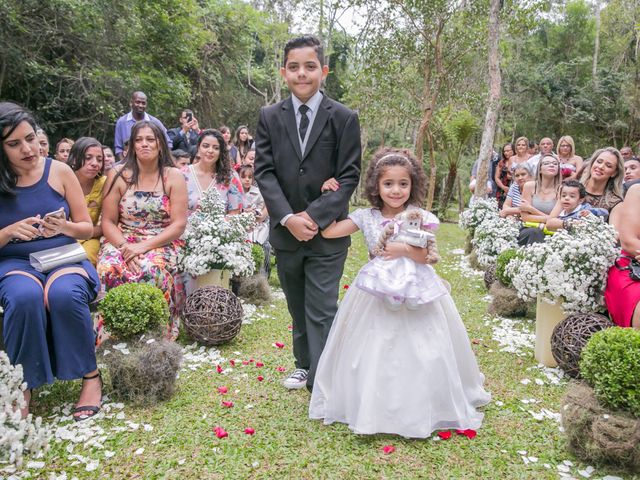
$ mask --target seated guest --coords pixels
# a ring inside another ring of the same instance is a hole
[[[174,165],[176,168],[181,169],[189,165],[191,157],[190,153],[180,149],[178,149],[171,152]]]
[[[44,130],[41,128],[37,127],[36,132],[37,137],[39,145],[39,153],[42,158],[50,158],[49,153],[50,145],[48,137]]]
[[[112,168],[113,168],[114,164],[116,163],[115,156],[111,148],[105,145],[102,146],[103,150],[103,155],[104,171],[107,172]]]
[[[608,272],[607,283],[605,294],[605,302],[611,318],[618,326],[640,328],[640,282],[632,277],[632,262],[635,257],[636,263],[640,258],[640,216],[638,212],[640,208],[640,185],[635,184],[630,187],[623,202],[614,209],[615,219],[611,222],[619,234],[621,249],[620,255]],[[634,274],[636,278],[640,271]]]
[[[558,143],[558,155],[561,165],[561,171],[563,178],[570,179],[576,179],[584,164],[582,157],[575,154],[575,144],[573,138],[570,136],[566,135],[561,137]]]
[[[539,162],[543,156],[553,153],[554,144],[551,138],[546,137],[541,139],[539,146],[539,153],[529,158],[528,163],[531,171],[533,172],[537,171],[537,167]]]
[[[636,157],[631,157],[629,160],[625,160],[624,164],[623,193],[623,197],[626,192],[631,185],[640,182],[640,158]]]
[[[96,265],[98,253],[100,248],[100,239],[102,235],[102,229],[100,222],[102,207],[103,188],[105,183],[103,148],[99,141],[90,137],[81,137],[74,144],[69,155],[67,162],[74,172],[80,183],[93,226],[92,237],[88,240],[79,240],[85,250],[89,259],[93,265]]]
[[[502,147],[499,161],[494,171],[493,178],[496,185],[496,197],[498,204],[498,208],[502,209],[503,206],[512,181],[512,175],[513,171],[511,158],[512,158],[514,154],[513,147],[509,142]]]
[[[528,165],[525,163],[516,165],[513,174],[514,180],[508,190],[503,207],[500,212],[500,217],[514,216],[519,217],[521,212],[520,209],[522,189],[523,189],[525,183],[531,180],[532,178]]]
[[[125,164],[108,171],[103,203],[102,226],[105,239],[99,254],[97,269],[102,281],[109,289],[124,283],[149,283],[162,290],[169,304],[172,319],[169,336],[173,338],[177,335],[179,313],[184,299],[184,288],[181,276],[178,272],[178,252],[183,243],[180,238],[185,229],[187,213],[187,194],[184,178],[178,169],[173,168],[171,156],[162,130],[155,122],[141,121],[133,125]]]
[[[55,151],[54,159],[62,162],[66,164],[68,159],[71,148],[75,142],[72,140],[67,138],[63,138],[57,143]]]
[[[172,147],[173,151],[180,150],[186,152],[191,155],[195,153],[198,137],[201,132],[197,118],[195,118],[193,111],[189,109],[184,109],[181,113],[179,119],[180,126],[167,131],[167,135],[172,142]]]
[[[624,161],[631,159],[634,155],[633,149],[629,146],[624,146],[620,149],[620,153]]]
[[[521,200],[521,218],[525,225],[520,231],[518,239],[519,245],[526,245],[544,241],[544,229],[558,198],[558,189],[562,180],[559,161],[554,154],[546,154],[539,162],[535,181],[528,182],[524,185]]]
[[[29,255],[47,249],[75,244],[76,239],[89,239],[92,233],[92,225],[78,180],[68,165],[45,158],[39,150],[35,121],[29,112],[14,103],[0,103],[0,261],[0,305],[4,310],[3,332],[5,349],[12,365],[22,365],[27,390],[23,393],[28,406],[21,413],[27,415],[32,389],[51,383],[57,378],[63,380],[84,379],[79,400],[72,414],[75,421],[89,418],[100,410],[102,385],[96,363],[94,334],[89,305],[98,293],[99,283],[96,271],[89,261],[66,264],[44,273],[36,270],[30,264]],[[46,215],[60,209],[64,209],[64,218]]]
[[[529,153],[529,142],[527,138],[523,136],[518,138],[515,143],[515,155],[511,157],[512,168],[515,168],[515,165],[527,162],[531,156]],[[532,172],[536,172],[533,169]]]
[[[253,141],[251,137],[247,126],[241,125],[236,130],[234,139],[233,143],[237,150],[237,157],[231,159],[237,164],[242,165],[245,158],[249,150],[253,143]]]
[[[536,140],[530,140],[532,141],[528,141],[528,150],[527,150],[530,157],[533,156],[537,155],[539,152],[539,146],[537,142],[534,141]]]
[[[583,217],[591,214],[602,217],[606,220],[609,214],[608,210],[593,207],[589,204],[585,202],[586,191],[583,185],[576,180],[565,180],[560,187],[559,200],[546,224],[547,230],[555,231],[561,228],[568,229],[572,220],[578,220]]]
[[[585,187],[587,195],[585,201],[594,207],[599,208],[603,208],[610,211],[622,200],[622,187],[624,172],[624,163],[619,151],[612,147],[606,147],[598,150],[591,156],[590,160],[586,163],[582,173],[581,182]]]
[[[218,130],[209,129],[203,131],[198,140],[197,149],[198,162],[182,169],[187,184],[188,200],[188,210],[190,214],[197,209],[201,195],[210,188],[216,188],[225,203],[225,209],[227,214],[241,213],[243,206],[243,191],[242,184],[238,175],[231,167],[231,163],[223,136]]]
[[[248,165],[254,168],[256,152],[255,149],[255,144],[253,144],[250,148],[245,157],[243,161],[243,165]]]
[[[248,211],[253,212],[256,216],[257,224],[248,235],[248,240],[262,246],[265,256],[265,260],[263,265],[263,269],[268,278],[270,273],[270,252],[271,248],[268,241],[269,235],[269,218],[267,209],[264,200],[256,183],[254,177],[254,170],[252,165],[244,165],[238,169],[238,173],[242,183],[244,196],[244,212]]]

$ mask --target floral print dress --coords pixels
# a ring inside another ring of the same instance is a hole
[[[184,284],[181,276],[178,272],[178,251],[185,244],[183,240],[177,239],[166,245],[147,251],[144,255],[139,273],[135,273],[129,269],[120,251],[104,239],[101,249],[97,268],[102,284],[109,289],[125,283],[147,283],[155,286],[163,291],[170,308],[171,318],[168,332],[172,338],[178,337],[179,315],[185,299]],[[170,223],[170,199],[164,192],[135,191],[129,188],[121,199],[119,205],[119,221],[118,225],[128,243],[137,243],[160,234]]]

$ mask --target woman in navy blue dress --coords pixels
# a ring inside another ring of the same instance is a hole
[[[21,364],[28,389],[25,393],[26,407],[22,412],[26,417],[31,394],[30,390],[52,382],[56,379],[69,380],[83,378],[83,386],[74,418],[80,420],[94,416],[100,409],[102,384],[96,364],[93,329],[88,303],[94,299],[99,289],[97,273],[88,260],[78,263],[64,265],[46,273],[38,272],[30,265],[29,254],[43,250],[74,243],[78,239],[91,238],[93,227],[79,182],[68,165],[43,158],[39,154],[34,120],[30,113],[14,103],[0,103],[0,305],[4,310],[3,333],[6,352],[12,364]],[[62,208],[65,213],[64,218],[45,218],[46,214]]]

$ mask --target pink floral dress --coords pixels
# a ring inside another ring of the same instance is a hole
[[[108,290],[124,283],[147,283],[155,286],[162,290],[170,307],[171,319],[169,327],[171,336],[175,338],[178,332],[179,322],[179,315],[185,299],[184,284],[181,276],[178,272],[178,251],[185,244],[183,240],[177,239],[166,245],[150,250],[144,254],[139,273],[135,273],[129,269],[120,251],[103,238],[103,243],[100,251],[97,268],[102,283]],[[127,241],[135,244],[157,235],[170,224],[170,199],[164,192],[135,191],[129,188],[121,199],[119,205],[119,227]]]

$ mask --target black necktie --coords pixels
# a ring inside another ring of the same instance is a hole
[[[299,108],[299,113],[300,111],[301,117],[299,127],[299,133],[301,141],[305,142],[304,141],[309,124],[309,119],[307,113],[310,108],[306,105],[302,104]]]

